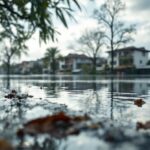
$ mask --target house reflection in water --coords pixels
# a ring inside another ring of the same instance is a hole
[[[84,90],[91,89],[95,91],[100,90],[101,88],[106,86],[106,84],[102,83],[98,83],[96,82],[96,78],[92,77],[94,78],[91,78],[91,80],[88,80],[82,79],[78,76],[75,75],[71,77],[69,81],[64,83],[64,86],[69,90]]]
[[[118,81],[120,82],[115,82],[113,88],[113,92],[116,93],[120,93],[124,94],[122,93],[137,95],[144,95],[148,94],[148,85],[149,87],[148,83],[144,82],[139,82],[135,80],[131,81],[133,82],[122,82]]]
[[[149,88],[150,84],[144,80],[143,82],[135,79],[135,80],[130,81],[130,80],[119,81],[115,80],[113,82],[113,87],[112,84],[112,80],[110,83],[109,90],[108,90],[110,94],[110,107],[111,109],[110,114],[110,118],[113,119],[117,119],[122,120],[127,118],[132,120],[132,118],[136,118],[136,117],[133,110],[135,109],[133,104],[133,100],[137,99],[138,98],[142,98],[146,99],[149,94]]]

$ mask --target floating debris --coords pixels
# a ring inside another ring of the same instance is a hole
[[[137,130],[144,129],[145,130],[150,129],[150,121],[148,121],[144,123],[140,122],[137,122],[137,126],[136,124]]]
[[[8,99],[14,99],[15,98],[20,100],[20,99],[33,98],[33,96],[32,95],[24,94],[18,94],[16,90],[12,90],[9,94],[5,95],[4,97]]]
[[[144,103],[145,105],[145,101],[142,100],[142,99],[138,99],[134,101],[134,105],[139,106],[137,107],[142,107],[143,105]]]
[[[0,150],[14,150],[13,146],[8,142],[6,140],[2,139],[0,139]]]
[[[24,125],[23,129],[19,129],[17,133],[18,137],[22,137],[26,134],[32,135],[33,136],[39,134],[49,134],[53,136],[58,138],[62,138],[68,135],[75,134],[77,134],[84,129],[98,129],[100,126],[101,125],[97,123],[90,124],[86,122],[90,120],[90,117],[86,115],[84,116],[70,116],[66,114],[63,112],[59,112],[59,113],[49,116],[40,118],[30,121],[25,124]]]
[[[16,98],[17,94],[16,90],[12,90],[11,93],[10,93],[7,95],[5,95],[5,98],[12,99],[12,98]]]

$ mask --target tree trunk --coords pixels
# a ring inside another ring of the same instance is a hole
[[[114,98],[114,86],[113,81],[114,83],[113,79],[113,75],[111,78],[110,89],[111,89],[110,93],[111,91],[111,96],[110,109],[111,107],[110,113],[110,117],[112,121],[114,118],[114,113],[113,115],[114,107],[114,102],[113,104]]]
[[[111,75],[115,74],[114,73],[114,37],[113,24],[113,19],[110,27],[111,29],[111,39],[110,43],[111,47]]]
[[[53,58],[51,64],[51,68],[52,74],[54,74],[55,76],[56,72],[56,67],[57,69],[56,64],[56,60],[54,59]]]
[[[111,73],[113,76],[114,72],[114,51],[112,41],[111,42]]]
[[[96,57],[94,56],[93,60],[92,73],[92,74],[96,74]]]
[[[7,73],[7,89],[11,88],[10,87],[10,59],[8,59],[7,64],[7,69],[6,67]]]

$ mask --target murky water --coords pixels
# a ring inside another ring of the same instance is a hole
[[[47,115],[62,110],[73,112],[78,114],[83,113],[89,114],[93,118],[98,120],[102,118],[105,119],[114,120],[124,124],[125,123],[135,123],[138,121],[146,121],[150,120],[150,78],[146,77],[141,78],[136,77],[128,78],[114,78],[113,81],[109,78],[98,76],[93,77],[91,76],[82,76],[78,75],[70,76],[48,76],[44,75],[42,76],[12,76],[10,83],[10,89],[15,89],[21,93],[33,95],[33,98],[29,98],[20,103],[5,99],[4,96],[9,91],[5,89],[6,85],[6,82],[3,75],[0,79],[0,94],[1,98],[0,107],[0,137],[7,139],[13,143],[17,144],[16,136],[15,135],[17,128],[21,127],[23,123],[34,118]],[[90,138],[84,133],[77,137],[72,137],[68,139],[67,143],[68,147],[67,150],[72,149],[87,149],[92,149],[96,150],[98,148],[109,149],[109,146],[101,141],[101,143],[98,139]],[[137,107],[134,103],[134,99],[142,98],[146,103],[141,107]],[[60,145],[58,149],[63,149],[65,141],[60,144],[57,144],[61,141],[55,141],[57,146]],[[92,140],[95,142],[92,148],[89,148],[87,143]],[[77,145],[73,148],[69,142],[75,142],[76,141]],[[24,145],[30,145],[32,140],[28,140],[28,142]]]

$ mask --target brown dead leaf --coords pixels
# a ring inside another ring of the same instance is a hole
[[[8,95],[5,95],[5,98],[11,99],[16,97],[17,93],[16,90],[12,90]]]
[[[29,98],[27,97],[32,98],[34,97],[32,95],[24,94],[18,94],[16,90],[12,90],[9,94],[5,95],[5,98],[10,99],[14,99],[15,98],[20,99],[18,100]]]
[[[101,127],[101,125],[97,123],[93,124],[92,124],[87,127],[90,129],[97,129]]]
[[[36,119],[28,122],[25,124],[24,125],[23,129],[18,130],[17,134],[20,138],[24,136],[25,134],[34,135],[39,134],[43,134],[45,133],[50,134],[56,137],[63,137],[71,134],[75,134],[79,133],[80,128],[77,128],[77,127],[80,122],[86,121],[90,118],[87,116],[80,116],[72,117],[68,115],[67,115],[63,112],[62,112],[49,116],[45,117]]]
[[[11,144],[6,141],[7,140],[1,139],[0,140],[0,150],[14,150],[14,149]]]
[[[12,90],[11,93],[17,94],[17,91],[16,90]]]
[[[137,107],[142,107],[143,103],[144,105],[145,103],[146,102],[141,99],[138,99],[134,101],[134,105],[139,106]]]
[[[29,98],[33,98],[33,95],[28,95]]]
[[[71,125],[71,118],[68,116],[64,114],[66,113],[61,112],[59,113],[54,115],[41,118],[36,119],[28,122],[29,123],[24,124],[24,129],[18,131],[18,135],[20,135],[24,133],[27,134],[33,135],[43,133],[53,133],[53,132],[55,133],[58,129],[63,128],[61,129],[66,128]]]
[[[90,119],[91,118],[87,115],[83,116],[76,116],[72,119],[76,122],[86,121]]]
[[[148,130],[146,129],[150,129],[150,121],[148,121],[144,123],[140,122],[137,122],[136,129],[137,127],[137,130],[143,129]]]

